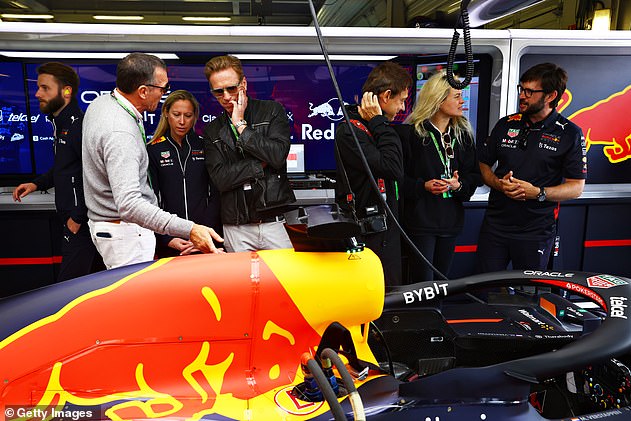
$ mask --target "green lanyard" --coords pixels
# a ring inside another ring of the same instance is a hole
[[[135,113],[126,106],[114,93],[114,91],[112,91],[111,95],[124,110],[133,118],[137,125],[143,139],[144,144],[147,145],[147,141],[144,126],[141,121],[137,117]],[[151,175],[149,171],[147,171],[147,180],[151,189],[153,190],[152,180],[151,179]]]
[[[439,156],[440,159],[444,167],[445,171],[445,175],[450,177],[451,176],[450,171],[450,160],[447,155],[447,153],[445,150],[445,155],[444,159],[440,149],[437,141],[434,135],[430,130],[429,133],[432,139]],[[453,145],[449,145],[452,147],[453,149]]]
[[[239,136],[239,134],[237,130],[234,126],[230,120],[229,124],[235,136],[235,139],[238,140]]]
[[[113,91],[112,92],[112,96],[125,111],[133,118],[137,125],[141,134],[144,143],[147,144],[147,140],[145,132],[144,126],[141,121],[137,117],[135,113],[131,110],[115,95]]]

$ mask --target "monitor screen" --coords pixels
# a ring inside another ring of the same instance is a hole
[[[474,57],[474,72],[470,84],[462,90],[462,97],[465,102],[463,105],[463,114],[470,122],[476,135],[476,139],[480,138],[483,139],[488,135],[488,119],[490,95],[490,84],[491,76],[490,57],[479,55]],[[432,75],[447,68],[447,58],[444,56],[427,56],[419,59],[416,64],[416,98],[423,86]],[[464,80],[464,76],[466,71],[466,61],[458,59],[454,62],[453,71],[460,81]]]
[[[291,130],[291,141],[293,145],[301,145],[304,166],[301,172],[316,173],[335,170],[334,139],[336,126],[343,118],[340,103],[336,96],[326,64],[321,62],[242,61],[248,87],[248,95],[254,98],[276,100],[285,107]],[[185,89],[193,93],[200,103],[200,116],[195,128],[200,135],[204,126],[222,113],[223,109],[211,94],[203,72],[204,64],[167,64],[171,89]],[[101,63],[69,62],[81,77],[78,98],[81,109],[85,111],[90,103],[100,95],[109,94],[116,84],[116,62]],[[35,168],[37,173],[46,172],[53,164],[53,129],[46,117],[36,107],[32,112],[32,121]],[[339,63],[334,62],[333,66],[345,103],[355,103],[361,92],[361,88],[368,74],[378,64],[361,62]],[[37,88],[37,78],[36,69],[39,63],[26,64],[28,96],[33,99]],[[149,139],[157,126],[160,115],[160,108],[153,112],[145,112],[145,130]],[[300,172],[300,166],[291,171]],[[400,121],[405,117],[399,116]]]
[[[9,176],[32,175],[34,171],[33,167],[28,118],[33,124],[39,117],[28,112],[28,104],[25,97],[24,80],[24,72],[22,63],[16,62],[5,62],[0,65],[0,176]]]

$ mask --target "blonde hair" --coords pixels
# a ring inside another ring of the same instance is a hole
[[[194,113],[194,120],[197,121],[199,114],[199,104],[193,94],[185,90],[177,90],[169,94],[162,107],[160,119],[157,127],[152,139],[157,139],[169,133],[170,129],[167,114],[174,103],[181,100],[184,101],[188,101],[192,104]]]
[[[405,121],[405,123],[414,125],[416,131],[421,138],[427,137],[428,133],[423,123],[427,120],[434,116],[439,110],[442,103],[446,100],[452,89],[448,82],[444,70],[431,76],[422,88],[412,111]],[[473,140],[473,130],[469,121],[464,116],[450,117],[449,127],[459,143],[466,133]]]

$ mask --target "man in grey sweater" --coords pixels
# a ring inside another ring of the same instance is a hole
[[[223,242],[222,238],[211,228],[183,219],[160,209],[148,178],[148,160],[142,112],[155,110],[161,98],[169,89],[166,65],[162,60],[154,56],[141,53],[132,53],[120,61],[117,67],[116,89],[110,94],[101,96],[91,103],[86,112],[83,124],[83,171],[85,195],[91,236],[108,269],[154,259],[155,232],[190,239],[199,251],[215,253],[224,251],[215,246],[213,240]]]

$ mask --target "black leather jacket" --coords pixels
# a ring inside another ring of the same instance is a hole
[[[237,140],[230,125],[230,118],[225,112],[206,126],[203,131],[206,167],[213,183],[221,193],[221,216],[223,224],[237,225],[260,222],[279,215],[288,210],[288,205],[296,201],[286,175],[286,161],[290,146],[290,129],[285,111],[282,105],[274,101],[257,100],[248,97],[248,104],[244,117],[248,124]]]
[[[33,181],[38,190],[46,190],[55,186],[55,203],[57,211],[64,222],[70,217],[77,223],[87,222],[87,210],[84,199],[82,169],[82,129],[83,113],[80,109],[77,100],[73,99],[61,112],[57,117],[48,116],[54,129],[54,142],[55,154],[53,167]]]

